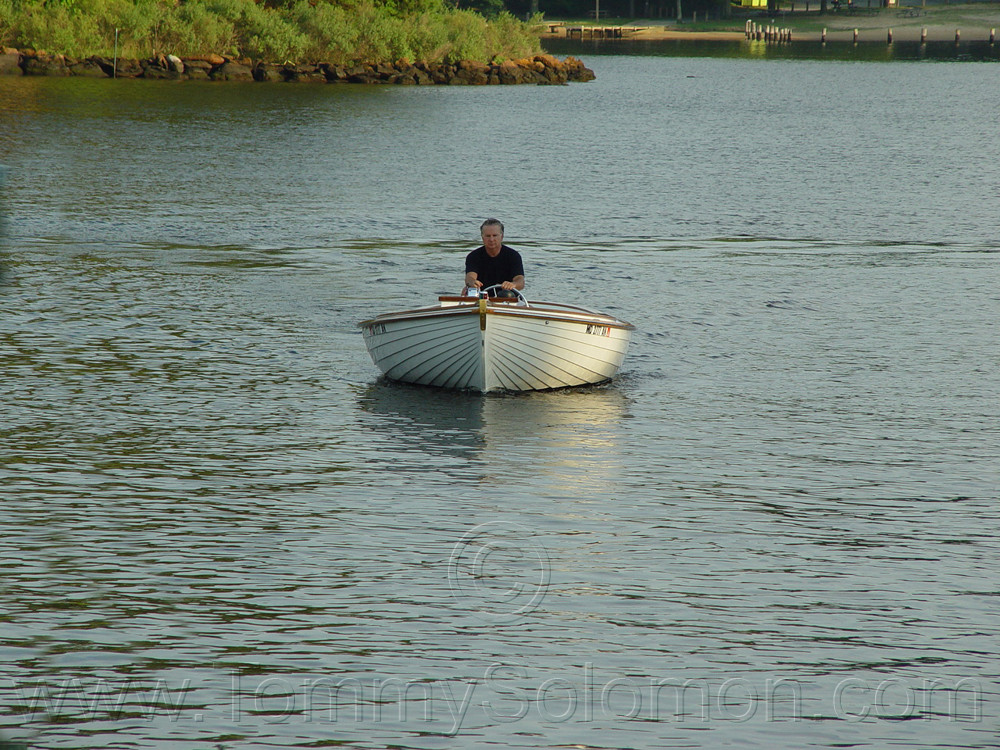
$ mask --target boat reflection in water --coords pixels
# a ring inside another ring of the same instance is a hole
[[[620,448],[624,420],[629,416],[630,402],[620,389],[612,385],[519,394],[480,394],[396,383],[383,378],[361,392],[358,402],[371,427],[385,443],[384,459],[396,469],[453,473],[490,485],[514,487],[525,472],[531,472],[536,493],[540,482],[553,494],[578,496],[604,491],[621,475]]]

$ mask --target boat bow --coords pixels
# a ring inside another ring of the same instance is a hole
[[[634,326],[609,315],[573,305],[537,301],[441,296],[438,305],[384,314],[359,323],[372,360],[390,379],[433,386],[489,391],[506,390],[515,391],[542,390],[599,383],[615,377],[624,359]]]

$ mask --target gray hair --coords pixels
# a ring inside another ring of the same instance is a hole
[[[488,226],[498,226],[502,235],[504,232],[504,227],[502,223],[497,219],[493,218],[487,218],[482,224],[480,228],[481,233]]]

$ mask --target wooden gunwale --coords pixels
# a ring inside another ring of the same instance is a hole
[[[374,318],[359,322],[357,327],[362,328],[377,323],[383,323],[389,320],[406,319],[474,313],[478,314],[478,307],[471,303],[466,305],[451,307],[429,307],[379,314]]]
[[[488,309],[487,313],[496,315],[549,320],[561,322],[577,323],[583,325],[598,325],[625,330],[635,330],[633,325],[617,319],[613,317],[586,311],[590,318],[572,317],[567,315],[547,314],[541,312],[537,313],[531,312],[531,308],[519,308],[517,309]]]
[[[543,308],[510,307],[507,301],[496,307],[491,299],[485,313],[592,325],[600,325],[628,331],[635,330],[635,326],[612,316],[577,306],[540,302],[534,304],[547,306]],[[357,324],[360,329],[371,325],[391,321],[454,315],[479,315],[478,304],[470,300],[468,304],[462,304],[450,307],[428,307],[382,314]],[[443,297],[441,301],[469,300],[465,297],[451,298]],[[564,311],[550,309],[563,307]],[[578,317],[586,314],[590,319]]]

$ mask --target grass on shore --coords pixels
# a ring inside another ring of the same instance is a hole
[[[325,0],[293,0],[268,6],[251,0],[187,0],[181,4],[171,0],[0,0],[0,46],[37,49],[83,58],[92,55],[142,58],[171,53],[182,57],[212,54],[281,62],[323,61],[338,64],[399,61],[454,62],[460,60],[497,61],[531,56],[541,51],[536,22],[523,22],[506,13],[489,20],[473,11],[457,9],[445,0],[347,0],[342,5]]]

